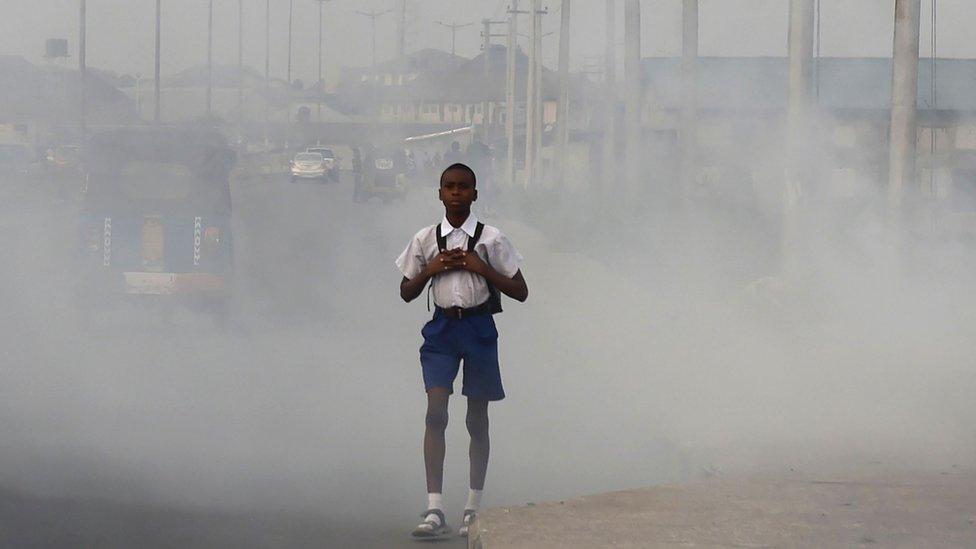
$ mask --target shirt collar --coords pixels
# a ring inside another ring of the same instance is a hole
[[[474,213],[472,211],[460,228],[465,233],[470,237],[473,237],[477,226],[478,220]],[[439,236],[445,237],[455,230],[448,220],[445,215],[441,222],[441,235]]]

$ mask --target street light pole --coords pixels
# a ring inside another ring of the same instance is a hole
[[[206,110],[208,120],[212,118],[213,73],[213,0],[209,0],[208,7],[208,36],[207,59],[207,81]]]
[[[322,66],[323,22],[323,4],[329,0],[317,0],[318,4],[318,34],[317,57],[317,84],[316,82],[317,94],[316,98],[317,114],[316,116],[317,122],[321,122],[321,95],[324,91],[325,86],[323,81]]]
[[[451,46],[452,62],[456,63],[456,34],[458,29],[464,28],[473,25],[472,23],[459,24],[455,22],[450,24],[439,21],[436,23],[450,29],[452,34],[452,48]]]
[[[155,5],[155,55],[154,78],[154,115],[153,119],[157,124],[160,120],[160,67],[161,25],[161,0],[156,0]]]
[[[243,140],[244,107],[243,76],[243,7],[243,0],[238,0],[238,69],[237,73],[238,87],[238,124],[239,138]]]
[[[264,84],[264,135],[265,146],[267,149],[268,141],[269,106],[270,100],[270,0],[266,0],[265,27],[266,49]]]
[[[505,182],[509,184],[514,183],[515,175],[515,129],[516,107],[515,102],[517,73],[516,69],[517,61],[517,39],[518,35],[517,24],[519,11],[518,6],[518,0],[512,0],[512,5],[509,14],[509,24],[507,42],[507,59],[506,106],[506,139],[507,143],[506,168],[506,175]]]
[[[371,19],[372,25],[372,66],[375,67],[376,63],[376,20],[380,17],[390,12],[392,10],[381,11],[383,12],[376,11],[366,12],[356,10],[358,14],[365,16]]]
[[[79,25],[79,63],[80,85],[80,123],[81,139],[84,139],[86,132],[87,91],[86,89],[87,79],[86,52],[86,0],[80,0]]]
[[[292,54],[293,32],[293,6],[294,0],[289,0],[288,36],[287,62],[286,78],[290,86],[292,80],[291,76],[292,66]]]

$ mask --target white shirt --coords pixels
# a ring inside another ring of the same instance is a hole
[[[434,303],[442,308],[453,307],[469,308],[482,304],[490,297],[486,280],[481,276],[465,270],[454,270],[434,276],[432,290]],[[506,236],[493,226],[486,224],[474,251],[490,266],[505,277],[511,278],[518,272],[523,258]],[[439,253],[435,232],[437,225],[432,225],[419,230],[396,261],[397,266],[405,278],[412,279],[420,274]],[[454,228],[445,217],[441,222],[441,234],[445,236],[448,249],[462,248],[467,251],[468,239],[473,237],[478,220],[472,212],[460,228]]]

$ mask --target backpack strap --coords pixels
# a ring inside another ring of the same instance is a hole
[[[435,228],[435,236],[439,251],[442,252],[447,250],[446,237],[442,236],[441,231],[441,225],[442,224],[438,223]],[[427,308],[429,313],[431,309],[430,304],[430,294],[432,290],[433,278],[430,279],[427,290]]]
[[[468,239],[467,252],[474,252],[475,247],[481,236],[484,228],[484,223],[478,222],[474,233],[472,237]]]
[[[489,291],[489,302],[492,314],[494,314],[502,312],[501,299],[500,293],[486,278],[485,282]],[[468,241],[468,253],[474,252],[475,247],[481,236],[484,229],[484,223],[478,222],[473,236]]]
[[[435,236],[439,251],[444,252],[447,248],[446,237],[442,235],[440,222],[435,228]]]

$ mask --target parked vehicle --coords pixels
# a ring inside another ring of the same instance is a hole
[[[294,182],[299,179],[315,179],[324,180],[327,176],[327,168],[323,156],[317,152],[303,152],[295,155],[291,163],[291,180]]]
[[[402,147],[382,147],[380,148],[366,148],[364,156],[362,177],[358,179],[354,189],[353,202],[364,202],[373,197],[378,197],[384,202],[388,202],[393,199],[403,199],[407,191],[406,185],[408,166],[406,155]]]
[[[88,304],[121,295],[164,298],[178,298],[221,314],[226,312],[233,266],[229,174],[236,157],[220,133],[210,130],[163,128],[127,128],[102,131],[92,136],[85,153],[86,184],[81,211],[80,297]]]
[[[318,153],[322,155],[323,159],[323,163],[329,178],[334,182],[339,181],[340,171],[339,162],[332,149],[321,147],[310,147],[305,151],[311,153]]]

